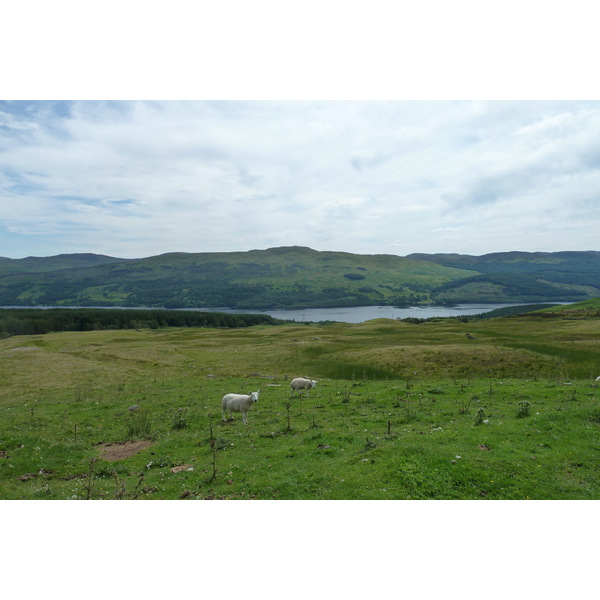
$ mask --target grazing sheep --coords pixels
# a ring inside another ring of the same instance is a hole
[[[600,377],[599,375],[596,379],[596,381],[600,381]]]
[[[306,390],[306,397],[307,397],[310,389],[315,387],[317,382],[316,380],[312,380],[305,378],[296,378],[291,381],[290,385],[292,389],[292,397],[295,391]]]
[[[241,412],[243,423],[247,425],[247,419],[246,415],[256,401],[257,403],[260,390],[252,392],[248,395],[234,394],[226,394],[222,400],[222,421],[226,422],[226,411],[230,411],[231,416],[233,419],[233,412]]]

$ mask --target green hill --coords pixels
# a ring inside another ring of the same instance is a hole
[[[29,257],[22,259],[12,259],[0,257],[0,276],[15,273],[33,273],[53,271],[73,268],[88,267],[125,261],[126,259],[117,258],[89,253],[79,253],[77,254],[65,254],[49,257]]]
[[[528,253],[524,252],[495,253],[478,256],[451,254],[411,254],[407,258],[422,260],[449,267],[476,271],[481,274],[459,281],[453,281],[442,285],[431,293],[432,299],[439,303],[468,302],[577,302],[600,295],[600,252],[589,251],[585,252]]]
[[[480,257],[454,254],[414,254],[404,257],[389,255],[363,255],[340,252],[320,252],[304,247],[293,246],[243,252],[209,253],[171,253],[140,259],[124,259],[92,254],[68,254],[51,257],[15,259],[0,258],[0,306],[127,306],[131,307],[272,309],[377,305],[403,306],[427,303],[449,304],[471,302],[498,303],[576,302],[600,296],[600,252],[523,253],[515,252],[489,254]]]
[[[244,252],[212,253],[170,253],[142,259],[127,260],[91,255],[67,255],[37,259],[35,265],[28,259],[0,261],[0,305],[33,306],[37,305],[114,306],[158,306],[170,308],[223,307],[248,309],[327,307],[371,305],[403,305],[429,302],[431,290],[450,281],[472,276],[474,272],[391,255],[361,255],[339,252],[321,252],[303,247],[284,247]]]

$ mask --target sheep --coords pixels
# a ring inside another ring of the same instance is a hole
[[[315,380],[311,380],[307,378],[296,378],[291,381],[290,385],[292,389],[292,397],[295,391],[306,390],[306,397],[307,397],[310,389],[315,388],[317,381]]]
[[[226,394],[222,399],[222,421],[226,422],[226,411],[230,411],[231,416],[233,419],[233,412],[241,412],[243,423],[247,426],[247,413],[258,399],[260,389],[255,392],[251,392],[247,395],[237,394]]]
[[[596,379],[597,382],[600,381],[600,377],[599,375]]]

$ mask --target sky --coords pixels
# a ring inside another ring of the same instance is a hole
[[[170,252],[226,252],[294,245],[364,254],[396,254],[451,252],[479,255],[492,252],[523,251],[599,250],[600,150],[600,101],[420,101],[414,100],[232,101],[23,101],[0,101],[0,256],[15,258],[86,251],[133,259]]]

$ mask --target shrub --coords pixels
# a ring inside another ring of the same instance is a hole
[[[460,414],[467,414],[469,413],[470,405],[470,401],[462,401],[460,405],[458,412]]]
[[[365,442],[364,451],[368,451],[376,448],[380,444],[379,443],[373,440],[371,440],[367,437]]]
[[[524,400],[520,402],[519,403],[519,407],[517,411],[517,417],[520,418],[528,417],[530,413],[530,404],[528,401]]]
[[[140,409],[129,413],[126,418],[127,437],[148,437],[151,432],[152,424],[150,415],[148,411],[145,407],[140,407]]]
[[[223,438],[218,438],[214,441],[213,445],[217,450],[222,451],[220,450],[225,450],[233,444],[227,439]]]
[[[478,426],[479,425],[483,424],[485,416],[485,412],[484,412],[483,408],[480,407],[477,411],[475,418],[474,425]]]
[[[600,408],[596,407],[595,406],[590,414],[587,419],[589,422],[596,423],[600,423]]]
[[[346,273],[348,274],[344,274],[344,277],[351,280],[361,280],[365,279],[365,276],[360,274],[352,273]]]
[[[177,430],[182,429],[188,427],[188,419],[189,413],[188,408],[182,407],[172,411],[171,416],[172,428]]]

